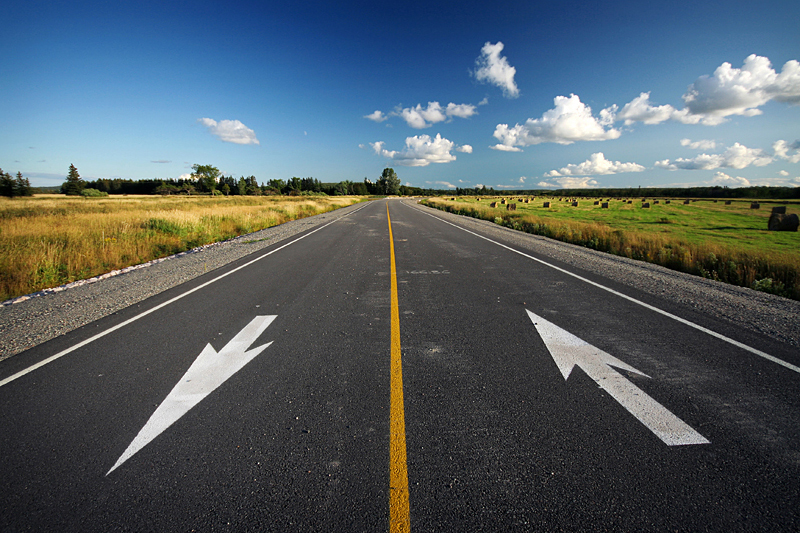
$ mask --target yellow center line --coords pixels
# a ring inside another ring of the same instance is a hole
[[[387,203],[387,216],[389,228],[391,284],[391,346],[390,411],[390,474],[389,478],[390,490],[389,497],[390,525],[389,529],[391,533],[410,531],[410,511],[407,467],[402,370],[396,268],[392,229],[388,201]]]

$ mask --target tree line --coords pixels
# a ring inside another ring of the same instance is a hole
[[[226,176],[213,165],[193,165],[191,178],[167,179],[99,179],[88,181],[82,180],[75,166],[71,164],[65,181],[60,190],[63,194],[90,196],[113,194],[171,195],[176,194],[203,194],[233,196],[286,195],[294,196],[301,195],[428,195],[443,194],[444,192],[401,185],[396,173],[392,168],[386,168],[375,182],[365,177],[363,182],[346,180],[336,183],[325,183],[315,178],[270,179],[265,183],[259,183],[255,176],[242,177]]]
[[[28,179],[22,176],[21,172],[17,172],[16,178],[14,178],[9,174],[0,169],[0,196],[3,196],[11,198],[16,197],[32,196],[33,190]]]

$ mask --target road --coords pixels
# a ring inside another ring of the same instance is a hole
[[[409,202],[374,201],[349,215],[285,241],[0,363],[0,531],[406,531],[527,531],[544,530],[703,531],[800,531],[800,355],[794,347],[646,294],[451,223]]]

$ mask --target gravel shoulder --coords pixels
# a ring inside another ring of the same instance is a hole
[[[70,284],[69,288],[24,299],[17,303],[0,306],[0,361],[111,314],[273,244],[347,215],[362,205],[354,205],[331,212],[287,223],[169,258],[87,283]],[[683,305],[800,348],[800,302],[700,278],[653,265],[519,232],[488,222],[415,205],[462,226],[490,237],[509,242],[520,249],[538,253],[658,297]]]
[[[318,226],[346,216],[364,204],[358,203],[334,211],[289,222],[222,242],[209,245],[122,271],[114,275],[106,275],[83,282],[76,282],[60,288],[15,299],[18,303],[0,305],[0,361],[118,311],[276,243]]]
[[[521,249],[542,254],[562,262],[665,300],[686,306],[710,316],[730,322],[741,328],[762,334],[795,347],[800,347],[800,302],[753,290],[748,288],[735,286],[671,270],[660,266],[609,254],[509,229],[490,222],[450,213],[420,205],[414,207],[426,210],[439,217],[480,233],[490,238],[501,239]]]

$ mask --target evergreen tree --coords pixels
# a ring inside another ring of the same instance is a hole
[[[15,182],[15,196],[32,196],[32,188],[28,179],[23,177],[20,171],[18,171]]]
[[[81,178],[76,168],[73,164],[70,164],[68,175],[64,183],[61,188],[61,193],[68,195],[80,195],[86,184]]]
[[[8,197],[13,197],[15,192],[15,184],[13,179],[9,174],[4,172],[0,168],[0,195]]]

